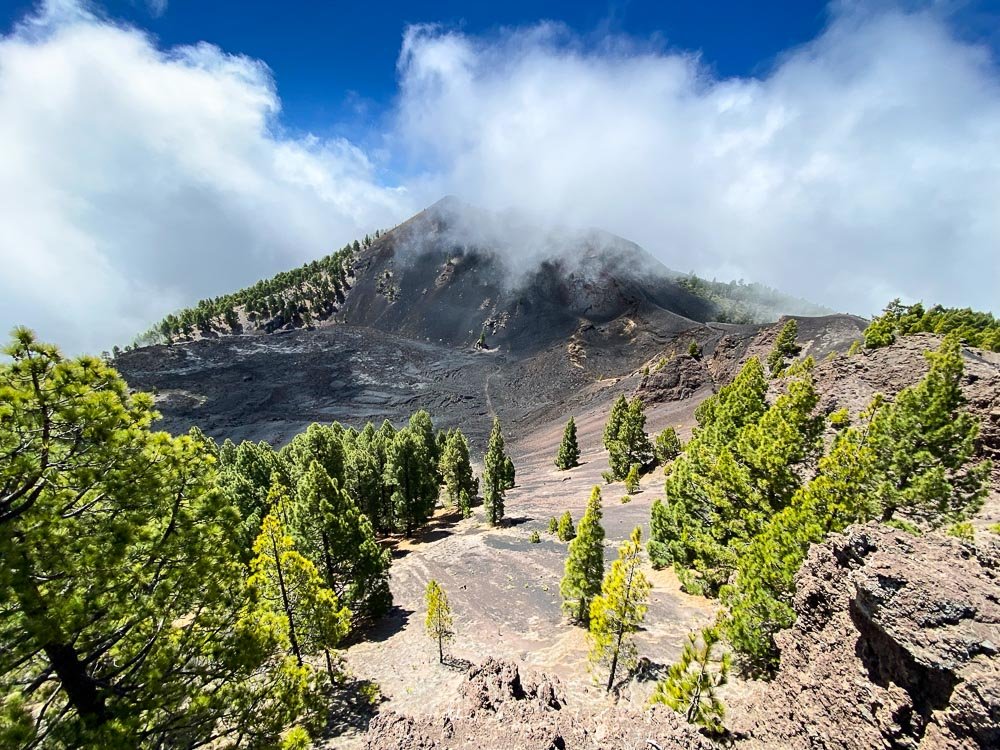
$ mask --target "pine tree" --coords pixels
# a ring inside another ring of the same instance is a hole
[[[617,479],[624,479],[633,464],[638,464],[641,469],[652,465],[654,458],[653,446],[645,432],[646,417],[641,399],[637,397],[631,401],[619,419],[617,433],[607,442],[609,453],[609,461],[612,472]]]
[[[613,404],[603,434],[603,444],[606,450],[610,451],[612,442],[618,439],[621,426],[629,407],[629,403],[627,399],[624,395],[620,395]]]
[[[557,467],[561,470],[566,470],[574,467],[578,465],[580,455],[580,451],[577,442],[577,432],[574,418],[570,417],[565,427],[563,435],[555,462]]]
[[[867,440],[872,412],[870,408],[859,427],[848,429],[838,435],[830,452],[819,461],[816,477],[795,494],[788,506],[775,515],[760,533],[752,539],[740,556],[734,583],[723,588],[719,595],[730,612],[724,619],[725,632],[731,645],[739,654],[744,668],[750,673],[767,675],[777,666],[777,651],[773,638],[778,631],[792,625],[795,617],[792,602],[795,576],[811,545],[822,540],[828,533],[841,531],[850,523],[863,522],[877,516],[877,507],[871,498],[875,457]]]
[[[640,479],[639,474],[639,464],[632,464],[625,478],[624,482],[627,493],[634,494],[638,492]]]
[[[797,320],[789,319],[784,325],[776,338],[774,346],[767,359],[767,365],[772,377],[780,375],[785,368],[786,359],[797,356],[801,348],[797,343],[798,329]]]
[[[657,435],[654,448],[656,456],[656,460],[661,464],[665,464],[677,457],[682,452],[682,447],[680,439],[677,434],[675,428],[668,426]]]
[[[563,601],[563,609],[576,623],[587,624],[589,620],[590,603],[600,591],[604,572],[604,530],[600,523],[602,516],[600,486],[594,486],[585,513],[578,526],[576,536],[570,543],[563,577],[560,584],[560,591]]]
[[[689,356],[695,359],[701,359],[702,350],[700,346],[696,341],[692,341],[689,346],[688,351]]]
[[[437,473],[440,454],[432,420],[428,412],[421,409],[414,413],[409,420],[408,427],[423,443],[434,472]]]
[[[484,460],[483,483],[483,497],[489,523],[494,526],[499,526],[504,516],[504,497],[508,484],[513,478],[508,475],[513,465],[508,466],[509,460],[504,451],[504,442],[499,419],[495,417]]]
[[[472,510],[471,499],[467,491],[462,490],[459,496],[458,507],[463,518],[470,518],[472,515]]]
[[[313,461],[318,461],[329,476],[343,486],[345,479],[345,454],[341,440],[343,432],[342,426],[335,423],[331,427],[313,423],[305,431],[298,434],[283,448],[277,453],[284,466],[284,473],[290,486],[296,486]]]
[[[509,455],[504,457],[503,468],[503,472],[504,490],[515,488],[516,471],[512,460]]]
[[[452,614],[450,605],[446,594],[436,581],[432,579],[428,582],[425,592],[425,603],[427,611],[425,621],[425,629],[429,637],[437,642],[439,657],[439,663],[444,664],[444,642],[452,639],[454,635]]]
[[[155,416],[150,395],[132,392],[116,372],[96,357],[63,358],[54,347],[38,343],[27,329],[18,329],[0,367],[0,593],[0,695],[4,696],[0,733],[5,733],[9,721],[28,732],[40,747],[200,747],[245,734],[266,744],[302,715],[308,684],[288,681],[286,665],[275,657],[274,638],[267,632],[239,628],[245,590],[239,549],[241,518],[225,494],[216,490],[214,445],[196,432],[176,438],[149,430]],[[231,459],[238,450],[230,443],[226,450]]]
[[[714,736],[726,733],[723,723],[725,716],[724,705],[717,695],[716,690],[727,682],[730,663],[728,654],[724,654],[717,662],[713,659],[713,651],[719,640],[719,634],[717,628],[705,628],[700,634],[690,633],[679,661],[670,667],[667,677],[657,685],[649,702],[665,704],[683,715],[688,723],[700,726]]]
[[[261,523],[270,510],[268,495],[273,477],[278,476],[282,482],[286,482],[284,465],[270,445],[263,441],[256,443],[245,441],[236,446],[227,439],[220,448],[218,486],[232,505],[238,509],[241,520],[236,534],[238,553],[245,563],[249,563],[252,553],[252,546],[259,532]]]
[[[728,403],[712,405],[702,413],[703,423],[681,457],[671,464],[665,484],[666,501],[653,503],[649,553],[655,564],[674,563],[686,591],[715,595],[734,570],[739,548],[760,531],[773,515],[788,505],[801,482],[797,468],[817,455],[823,420],[813,414],[818,398],[812,383],[811,359],[802,364],[800,374],[774,404],[752,422],[742,415],[736,428]],[[726,399],[735,399],[739,409],[756,402],[756,394],[732,390],[720,394]],[[756,374],[742,386],[755,384]],[[761,375],[758,364],[752,371]]]
[[[409,537],[417,527],[425,523],[433,511],[438,495],[439,488],[432,463],[423,438],[417,435],[408,427],[396,432],[387,450],[384,480],[392,489],[391,502],[396,526]]]
[[[468,443],[465,436],[457,429],[450,432],[444,443],[439,465],[439,472],[442,476],[450,502],[454,505],[458,503],[463,492],[470,497],[475,496],[478,492],[478,480],[474,479],[471,463]]]
[[[572,540],[576,537],[576,532],[570,512],[566,510],[557,522],[556,531],[557,536],[560,541],[568,542]]]
[[[248,582],[252,602],[255,606],[254,616],[258,618],[270,613],[277,615],[288,641],[291,652],[299,666],[303,665],[305,656],[322,652],[325,658],[328,675],[332,682],[336,677],[330,652],[348,632],[351,610],[341,606],[335,594],[325,586],[316,566],[296,550],[292,539],[280,519],[286,512],[287,498],[280,489],[276,493],[273,511],[264,519],[260,535],[254,546],[254,557]]]
[[[872,424],[870,438],[880,474],[875,485],[875,495],[882,509],[881,519],[886,522],[901,513],[935,527],[964,520],[982,504],[991,465],[985,461],[970,467],[979,430],[978,420],[964,409],[965,401],[961,388],[963,366],[961,345],[956,335],[948,334],[937,352],[927,352],[930,370],[921,382],[900,392],[889,408],[879,410]]]
[[[616,672],[620,667],[630,670],[634,668],[636,657],[636,650],[631,637],[639,628],[646,614],[648,597],[651,585],[640,569],[642,558],[641,529],[636,527],[629,538],[619,549],[618,558],[603,581],[600,595],[596,596],[590,604],[589,641],[591,664],[609,664],[609,674],[605,690],[610,692],[615,683]]]
[[[382,533],[387,533],[392,526],[392,516],[388,501],[389,494],[384,481],[386,450],[384,442],[377,434],[372,424],[368,423],[345,452],[345,488],[371,523],[374,529]]]
[[[371,522],[359,509],[349,494],[337,486],[318,461],[314,461],[299,483],[291,514],[293,535],[300,551],[312,561],[320,571],[325,585],[354,613],[354,621],[376,617],[386,612],[392,603],[389,581],[390,555],[377,544]]]

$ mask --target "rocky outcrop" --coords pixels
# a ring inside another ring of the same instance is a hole
[[[640,397],[645,405],[650,405],[683,400],[691,397],[705,386],[711,384],[711,379],[705,365],[693,356],[679,355],[656,364],[642,379],[635,393]]]
[[[795,607],[799,617],[794,627],[777,636],[782,656],[778,676],[733,709],[733,725],[745,746],[857,750],[875,748],[1000,748],[1000,550],[995,542],[979,546],[938,535],[918,537],[873,524],[853,528],[814,548],[798,573]]]
[[[627,750],[658,747],[662,750],[707,750],[715,745],[688,726],[681,723],[674,713],[660,707],[647,712],[610,706],[602,712],[578,712],[569,707],[558,679],[525,673],[514,662],[492,659],[470,669],[455,707],[443,716],[414,718],[386,711],[371,722],[365,746],[369,750],[467,750],[491,748],[511,750]]]
[[[917,537],[877,524],[854,527],[813,548],[797,576],[796,625],[777,636],[782,655],[780,670],[772,682],[753,684],[730,704],[727,746],[752,750],[783,747],[792,750],[870,750],[874,748],[920,750],[968,750],[1000,747],[1000,544],[989,539],[978,545],[939,535]],[[385,712],[372,722],[365,747],[373,749],[509,748],[513,750],[552,750],[560,748],[718,748],[668,709],[609,705],[602,711],[575,711],[558,680],[524,673],[515,663],[491,659],[470,670],[454,708],[443,716],[415,718]]]

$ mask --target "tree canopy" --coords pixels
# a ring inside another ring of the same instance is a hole
[[[891,344],[897,336],[903,336],[921,332],[941,334],[953,334],[969,345],[993,351],[1000,351],[1000,322],[991,313],[974,311],[970,308],[947,308],[938,304],[926,309],[921,302],[905,306],[896,298],[886,306],[881,315],[874,318],[864,332],[865,345],[869,348],[878,348]]]

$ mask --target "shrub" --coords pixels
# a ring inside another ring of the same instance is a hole
[[[559,520],[557,530],[557,535],[560,540],[565,542],[571,540],[576,537],[576,532],[570,512],[566,510]]]
[[[970,522],[959,522],[954,524],[947,529],[947,535],[967,541],[974,541],[974,528]]]

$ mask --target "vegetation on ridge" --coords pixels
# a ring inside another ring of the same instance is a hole
[[[783,314],[789,314],[817,316],[831,314],[832,310],[786,294],[765,285],[753,282],[747,283],[742,280],[726,282],[704,279],[691,272],[676,279],[681,286],[691,293],[715,304],[720,311],[716,318],[717,322],[747,324],[773,322]]]
[[[891,344],[896,337],[922,332],[941,334],[955,334],[967,345],[1000,352],[1000,322],[991,313],[974,311],[970,308],[946,308],[940,305],[935,305],[926,310],[920,302],[910,305],[903,305],[898,298],[887,305],[882,314],[873,319],[864,333],[865,347],[878,348]]]
[[[928,353],[930,371],[922,381],[901,391],[892,401],[877,396],[855,426],[841,427],[827,445],[823,438],[824,419],[815,413],[818,397],[813,383],[811,358],[787,368],[783,392],[768,404],[766,376],[758,359],[749,359],[733,382],[697,407],[698,428],[680,456],[668,468],[664,500],[653,502],[649,554],[655,565],[673,565],[686,590],[721,597],[728,610],[721,623],[729,641],[752,671],[769,671],[777,663],[773,635],[793,622],[794,576],[810,545],[854,522],[899,520],[935,528],[964,520],[981,505],[991,464],[972,461],[979,423],[965,410],[960,384],[964,365],[957,336],[948,336],[937,352]]]
[[[285,327],[302,327],[327,318],[342,304],[351,285],[352,265],[357,253],[373,244],[383,233],[376,229],[374,234],[347,244],[340,250],[291,270],[278,273],[235,292],[199,301],[195,306],[172,313],[136,338],[132,346],[137,347],[188,339],[198,333],[205,334],[213,332],[232,333],[240,331],[244,319],[250,327],[270,332]]]

